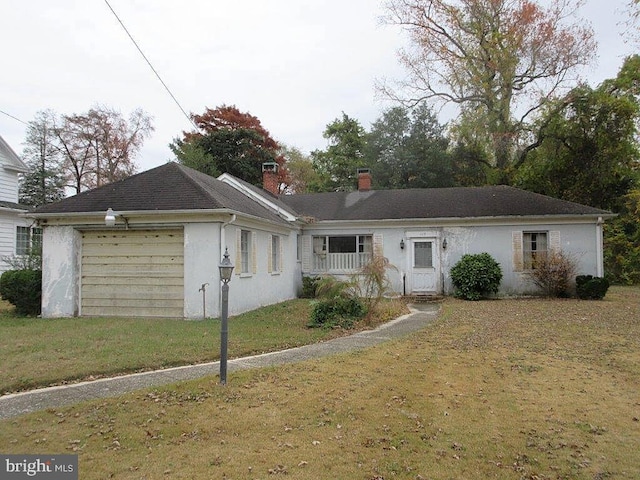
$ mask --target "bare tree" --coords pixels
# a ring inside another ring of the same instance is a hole
[[[593,59],[596,48],[593,30],[572,18],[583,0],[552,0],[546,9],[533,0],[388,0],[386,23],[402,26],[409,34],[410,48],[399,52],[399,60],[409,74],[398,86],[381,85],[382,91],[391,97],[412,105],[428,100],[457,104],[461,109],[464,121],[472,123],[486,138],[494,167],[506,172],[514,159],[515,147],[526,128],[528,117],[571,80],[578,67],[587,64]]]

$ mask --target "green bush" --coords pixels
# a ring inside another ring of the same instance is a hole
[[[42,272],[38,270],[23,269],[25,270],[10,270],[3,273],[0,277],[0,296],[5,300],[16,306],[16,312],[20,315],[28,315],[37,316],[41,311]]]
[[[360,299],[356,297],[335,297],[331,299],[318,300],[313,306],[311,314],[311,318],[308,326],[314,328],[321,327],[328,328],[339,327],[347,329],[352,328],[356,320],[363,317],[366,313],[366,309]]]
[[[603,299],[610,285],[609,281],[605,278],[599,277],[594,277],[590,275],[580,275],[576,277],[576,292],[579,299],[587,299],[598,300]]]
[[[303,276],[302,281],[302,291],[301,298],[316,298],[317,294],[317,288],[320,277],[314,276]]]
[[[478,254],[464,254],[458,263],[451,269],[451,276],[453,284],[456,289],[456,296],[468,300],[479,300],[487,295],[497,293],[502,277],[502,272],[499,264],[487,253],[482,253]]]

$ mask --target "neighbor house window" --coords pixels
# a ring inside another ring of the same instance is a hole
[[[18,226],[16,230],[16,255],[28,255],[31,253],[40,253],[42,248],[42,228],[35,228]]]
[[[240,245],[241,259],[241,273],[250,273],[250,269],[251,265],[250,263],[251,255],[250,256],[251,248],[251,232],[246,230],[242,230],[241,233]]]
[[[548,251],[548,236],[547,232],[523,232],[523,257],[524,269],[531,270],[536,268],[536,263],[538,260],[546,258]]]
[[[280,272],[280,237],[272,234],[271,239],[271,257],[270,272]]]

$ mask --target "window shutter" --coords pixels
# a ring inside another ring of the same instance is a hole
[[[273,271],[273,261],[272,263],[273,255],[273,242],[274,236],[270,235],[268,238],[268,273],[272,273]]]
[[[516,272],[520,272],[524,270],[523,245],[523,231],[513,231],[512,234],[513,265],[513,270]]]
[[[560,253],[561,249],[561,240],[560,231],[550,231],[549,234],[549,249],[551,253],[556,254]]]
[[[250,236],[251,236],[251,265],[253,274],[257,274],[257,234],[253,231]]]
[[[308,235],[301,235],[302,247],[302,256],[301,260],[302,264],[302,272],[310,272],[312,269],[312,244],[313,240],[312,236]]]
[[[236,253],[235,266],[234,270],[236,275],[240,275],[242,272],[242,263],[241,240],[241,228],[236,228]]]
[[[284,263],[283,262],[283,238],[281,237],[278,243],[279,251],[278,259],[278,263],[279,263],[277,267],[279,272],[282,272]]]
[[[374,234],[373,237],[373,254],[374,258],[384,257],[383,241],[383,237],[384,238],[382,234]]]

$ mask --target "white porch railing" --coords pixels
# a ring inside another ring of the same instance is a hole
[[[354,272],[360,269],[371,261],[372,257],[372,253],[330,253],[326,254],[313,254],[313,267],[314,271],[329,272]]]

